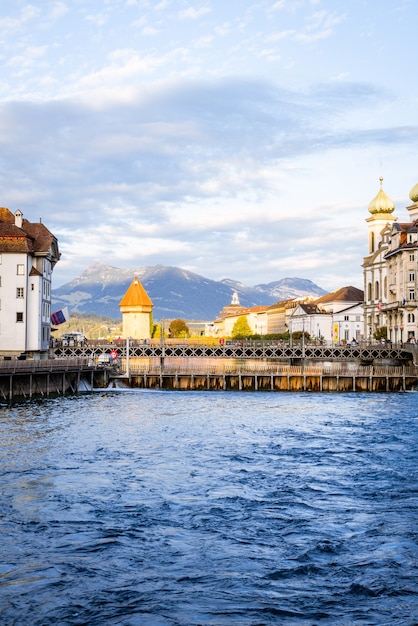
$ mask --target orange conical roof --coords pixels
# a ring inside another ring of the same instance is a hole
[[[152,302],[137,276],[135,277],[119,304],[120,307],[139,306],[153,306]]]

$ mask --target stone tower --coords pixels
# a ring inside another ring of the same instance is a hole
[[[122,333],[124,338],[144,339],[149,339],[151,335],[152,311],[153,304],[147,293],[139,280],[136,275],[122,299],[119,305],[122,315],[123,325],[123,329]]]

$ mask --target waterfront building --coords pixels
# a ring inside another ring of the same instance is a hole
[[[394,342],[413,341],[417,340],[418,306],[417,263],[418,257],[418,182],[410,192],[411,205],[407,207],[409,218],[408,222],[394,222],[390,228],[385,258],[387,269],[387,297],[381,306],[381,315],[384,316],[389,338]]]
[[[369,234],[369,255],[364,258],[363,266],[364,282],[364,333],[371,340],[378,330],[386,328],[388,337],[393,343],[417,340],[418,307],[417,263],[418,259],[418,182],[411,190],[409,194],[412,204],[407,207],[409,221],[401,222],[392,214],[396,206],[383,190],[381,177],[379,193],[368,205],[372,217],[367,218]]]
[[[291,335],[296,332],[307,333],[309,337],[318,339],[323,338],[327,341],[331,341],[332,329],[332,314],[319,307],[315,302],[299,302],[293,311],[289,319],[289,331]]]
[[[318,306],[325,311],[332,314],[332,339],[333,343],[348,342],[354,339],[357,343],[364,339],[364,314],[363,310],[364,298],[364,292],[356,287],[351,286],[347,286],[320,297],[315,301]]]
[[[223,308],[217,317],[212,324],[208,324],[206,328],[206,334],[217,337],[221,337],[226,335],[225,330],[225,321],[226,317],[230,315],[234,315],[238,313],[246,310],[245,307],[242,307],[239,301],[238,293],[235,290],[232,295],[231,303],[223,307]]]
[[[367,339],[372,340],[375,333],[386,324],[386,308],[388,300],[387,269],[386,253],[388,248],[391,230],[393,225],[398,219],[393,215],[395,204],[384,191],[382,185],[384,178],[380,177],[380,188],[377,194],[369,203],[368,210],[371,215],[366,221],[368,225],[368,254],[363,261],[364,293],[364,334]]]
[[[51,321],[51,285],[53,268],[60,258],[57,239],[42,222],[33,223],[24,218],[22,211],[18,210],[13,214],[8,208],[0,208],[0,353],[4,358],[23,354],[39,359],[47,356],[50,343]]]
[[[122,316],[122,333],[124,338],[143,339],[150,339],[151,335],[152,319],[152,313],[153,303],[136,275],[131,284],[120,302],[119,306]]]
[[[333,341],[335,344],[340,343],[353,343],[358,344],[364,340],[364,324],[363,301],[345,308],[333,313]]]
[[[297,301],[293,298],[279,301],[269,306],[266,313],[267,321],[267,334],[284,334],[288,332],[288,323],[289,313],[294,307]]]

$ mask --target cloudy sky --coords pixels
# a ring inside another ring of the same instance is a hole
[[[73,279],[95,261],[126,269],[158,264],[182,267],[213,279],[231,278],[252,286],[294,276],[310,279],[328,291],[350,284],[362,288],[362,257],[367,254],[366,207],[379,190],[379,176],[384,176],[383,188],[396,203],[398,219],[406,221],[410,190],[418,181],[417,0],[127,0],[5,0],[0,6],[0,205],[23,212],[30,221],[42,220],[58,238],[62,257],[54,272],[54,287]]]

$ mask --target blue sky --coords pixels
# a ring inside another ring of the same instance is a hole
[[[0,6],[0,204],[14,212],[19,208],[30,221],[41,219],[59,240],[62,257],[54,272],[54,287],[71,280],[96,261],[127,269],[158,264],[179,266],[213,279],[232,278],[251,286],[293,276],[310,279],[328,291],[350,284],[362,288],[362,261],[367,252],[367,205],[377,192],[382,174],[386,193],[394,200],[399,221],[406,221],[409,191],[418,181],[418,97],[416,87],[418,4],[413,0],[163,0],[87,0],[27,2],[5,0]]]

